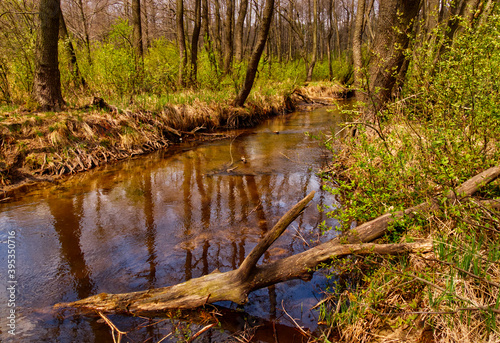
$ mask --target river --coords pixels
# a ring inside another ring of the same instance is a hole
[[[312,134],[338,132],[343,116],[332,106],[307,112],[298,112],[274,118],[253,129],[231,131],[231,138],[202,144],[188,143],[69,177],[63,182],[35,189],[0,204],[0,316],[2,341],[23,342],[113,342],[109,326],[97,315],[75,315],[70,312],[57,312],[51,309],[55,303],[72,301],[102,292],[113,293],[129,292],[171,285],[218,270],[222,272],[235,269],[261,238],[289,208],[313,190],[317,192],[312,204],[273,245],[262,259],[264,263],[306,250],[322,237],[318,226],[323,220],[333,227],[337,222],[319,212],[316,206],[335,205],[334,197],[321,190],[321,180],[315,173],[331,159],[329,151],[305,132]],[[317,312],[309,310],[321,299],[321,290],[328,280],[317,272],[311,282],[295,280],[257,291],[251,294],[247,305],[238,307],[230,302],[219,304],[228,310],[221,310],[220,325],[203,333],[196,341],[211,342],[230,341],[244,327],[253,327],[253,341],[284,342],[299,334],[290,317],[306,329],[317,329]],[[135,318],[114,315],[108,318],[121,330],[129,333],[121,342],[176,342],[181,336],[195,333],[208,323],[165,320],[161,318]],[[16,261],[10,265],[14,273],[8,271],[9,259]]]

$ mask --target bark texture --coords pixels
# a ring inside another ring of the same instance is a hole
[[[63,14],[60,9],[59,26],[59,37],[63,42],[65,51],[69,62],[69,68],[74,81],[75,85],[81,85],[82,87],[86,87],[86,82],[83,76],[80,72],[79,68],[76,54],[71,38],[69,35]]]
[[[197,61],[198,59],[198,43],[201,30],[201,0],[195,0],[195,15],[194,26],[192,35],[191,48],[191,58],[190,65],[191,63],[190,74],[190,81],[191,85],[195,85],[197,81],[197,77],[198,65]]]
[[[238,12],[238,16],[235,27],[235,36],[234,40],[235,46],[235,59],[238,63],[242,61],[243,57],[243,37],[244,23],[247,12],[249,0],[241,0],[240,7]]]
[[[43,111],[59,111],[65,104],[62,96],[58,56],[59,21],[60,17],[60,0],[41,0],[39,7],[40,26],[37,37],[36,48],[36,66],[34,78],[33,93],[34,98],[40,106]]]
[[[375,111],[379,111],[390,98],[399,78],[404,77],[404,73],[401,72],[405,59],[404,52],[408,47],[415,19],[419,11],[421,0],[388,0],[379,2],[379,17],[378,21],[377,34],[375,38],[369,69],[369,86],[368,84],[369,97],[368,101]]]
[[[179,60],[178,83],[181,86],[185,86],[186,71],[187,61],[187,51],[185,38],[184,27],[184,5],[183,0],[176,0],[176,26],[177,40],[179,48]]]
[[[308,67],[306,81],[308,82],[312,81],[312,77],[315,65],[317,61],[318,41],[318,0],[313,0],[313,23],[312,27],[313,41],[312,54],[311,61]]]
[[[230,74],[231,72],[233,53],[233,46],[234,10],[234,0],[226,0],[226,17],[224,25],[225,26],[224,45],[224,74]]]
[[[262,53],[266,44],[273,16],[275,0],[266,0],[262,22],[262,25],[258,33],[258,39],[247,68],[245,80],[242,88],[233,102],[235,106],[242,107],[247,99],[253,85]]]
[[[363,27],[365,12],[366,0],[358,0],[357,12],[355,21],[353,43],[353,57],[354,79],[354,84],[356,91],[362,89],[362,81],[363,77],[362,70],[363,63],[362,62],[362,47]]]
[[[141,4],[140,0],[132,0],[132,15],[133,37],[133,43],[135,51],[137,56],[141,58],[143,57],[143,45],[142,32],[141,9]]]

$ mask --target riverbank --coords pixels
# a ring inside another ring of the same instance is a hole
[[[406,254],[390,257],[375,255],[369,257],[353,256],[344,262],[336,260],[332,266],[338,281],[322,304],[323,321],[341,342],[491,342],[500,340],[500,282],[500,178],[500,119],[489,103],[499,98],[484,98],[482,104],[475,102],[476,110],[464,114],[463,108],[470,108],[467,99],[448,98],[446,103],[434,101],[433,97],[443,97],[439,90],[434,94],[413,97],[405,103],[397,102],[390,104],[375,122],[357,122],[350,125],[357,134],[340,140],[330,136],[326,143],[334,155],[331,166],[323,171],[326,187],[343,206],[329,211],[328,216],[339,220],[340,225],[334,229],[344,232],[353,231],[362,224],[388,213],[394,219],[383,236],[376,243],[409,243],[421,240],[432,241],[433,251],[423,254]],[[486,182],[482,179],[476,185],[478,189],[468,193],[461,191],[478,181],[469,181],[481,172],[495,170],[495,176]]]
[[[1,204],[1,218],[7,231],[16,231],[21,241],[17,254],[19,261],[33,261],[17,283],[23,286],[23,319],[19,322],[20,340],[58,341],[77,341],[84,336],[89,341],[98,341],[111,336],[110,330],[100,317],[73,315],[71,310],[60,312],[49,311],[54,304],[76,300],[99,293],[123,293],[163,287],[205,275],[218,268],[222,272],[236,269],[261,239],[305,193],[316,191],[315,201],[265,254],[265,262],[278,260],[290,255],[300,253],[316,244],[320,232],[317,223],[335,221],[318,212],[316,206],[331,205],[334,199],[319,189],[321,181],[314,171],[328,162],[329,154],[315,138],[323,132],[338,132],[346,120],[337,105],[308,111],[299,111],[271,118],[253,128],[224,132],[231,138],[208,142],[190,142],[65,177],[53,185],[44,183]],[[203,335],[216,341],[231,340],[249,334],[258,336],[267,331],[268,342],[274,342],[276,332],[280,341],[292,341],[280,329],[280,325],[293,326],[285,316],[278,316],[283,304],[287,313],[312,331],[317,330],[316,313],[308,310],[316,303],[317,288],[328,281],[318,274],[308,283],[296,280],[252,292],[242,312],[245,318],[256,315],[258,321],[239,322],[238,326],[226,327],[223,321],[235,319],[231,313],[225,318],[208,316],[199,326],[193,321],[166,320],[161,316],[153,319],[153,326],[144,327],[141,317],[114,315],[108,318],[122,330],[129,333],[127,341],[158,341],[170,334],[174,337],[189,337],[206,325],[216,324],[215,328]],[[223,306],[234,308],[234,304],[227,303]],[[350,101],[338,101],[340,106]]]
[[[61,112],[41,112],[27,111],[20,109],[0,114],[0,137],[1,141],[0,160],[0,199],[8,198],[12,194],[40,182],[53,182],[62,176],[88,170],[97,166],[166,148],[175,144],[191,140],[209,140],[225,138],[224,131],[230,129],[252,127],[270,117],[291,112],[299,107],[309,108],[330,103],[337,98],[346,97],[346,90],[337,84],[329,83],[322,83],[296,89],[288,94],[276,95],[254,94],[243,109],[231,106],[229,100],[224,102],[205,102],[195,101],[189,104],[167,104],[160,110],[122,109],[107,103],[104,99],[95,97],[88,100],[92,104],[76,108],[71,108]]]

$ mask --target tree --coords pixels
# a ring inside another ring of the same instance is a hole
[[[136,54],[139,58],[143,58],[143,45],[142,34],[141,11],[141,5],[140,0],[132,0],[132,15],[133,37],[133,44]]]
[[[179,49],[179,63],[178,84],[181,86],[185,86],[185,73],[187,62],[187,52],[185,39],[184,28],[184,7],[183,0],[176,0],[176,26],[177,38]]]
[[[36,46],[36,64],[33,87],[33,97],[44,111],[60,110],[65,104],[62,95],[61,88],[60,73],[58,63],[58,47],[59,29],[60,7],[60,0],[40,0],[39,11],[40,26],[38,32]]]
[[[358,0],[357,12],[355,21],[353,43],[353,57],[354,79],[354,85],[357,90],[361,89],[362,85],[362,69],[361,71],[363,65],[362,60],[362,44],[363,28],[364,16],[365,12],[366,0]]]
[[[308,68],[306,81],[308,81],[308,82],[312,80],[312,76],[317,59],[318,43],[318,0],[313,0],[313,23],[312,27],[313,33],[312,31],[313,37],[313,48],[311,61]]]
[[[84,7],[83,0],[78,0],[77,6],[78,6],[80,12],[84,33],[83,31],[85,47],[87,51],[87,59],[89,64],[92,64],[90,45],[89,21],[87,16],[85,13]]]
[[[243,58],[243,37],[244,23],[248,7],[249,0],[242,0],[240,4],[239,13],[238,11],[238,16],[235,28],[235,36],[234,40],[235,46],[235,58],[236,62],[241,62]]]
[[[192,35],[191,50],[191,58],[190,65],[191,63],[190,74],[190,80],[191,84],[195,84],[197,80],[197,74],[198,44],[199,38],[201,30],[201,0],[195,0],[195,19],[193,31]]]
[[[211,37],[210,36],[209,25],[210,21],[209,16],[209,11],[208,0],[202,0],[202,19],[204,35],[204,46],[207,53],[212,66],[216,74],[218,73],[218,67],[215,55],[213,50]]]
[[[405,61],[405,53],[410,41],[410,36],[413,31],[414,23],[414,19],[417,15],[419,11],[421,0],[414,0],[410,1],[402,0],[388,0],[379,2],[379,15],[377,31],[369,65],[369,75],[368,94],[372,111],[379,111],[391,97],[393,90],[396,85],[398,80],[405,76],[405,70],[402,69]]]
[[[273,16],[274,6],[274,0],[266,0],[262,23],[258,35],[258,39],[247,68],[245,80],[242,88],[233,103],[235,106],[242,107],[244,104],[250,92],[253,85],[262,53],[264,49],[267,39]]]
[[[66,53],[68,58],[70,71],[74,81],[75,85],[80,85],[86,88],[86,82],[84,78],[81,74],[78,65],[76,53],[73,44],[69,35],[63,14],[61,9],[60,11],[59,24],[59,36],[62,41],[64,45],[64,49]]]
[[[0,95],[2,95],[4,101],[8,103],[12,102],[11,101],[11,97],[9,83],[7,78],[7,74],[8,70],[7,66],[3,59],[0,56]]]
[[[226,0],[226,19],[224,25],[225,29],[224,42],[224,74],[230,74],[231,70],[233,53],[233,29],[234,23],[233,25],[234,19],[234,0]]]

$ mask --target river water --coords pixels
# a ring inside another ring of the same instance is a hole
[[[53,311],[52,304],[72,301],[102,292],[113,293],[129,292],[171,285],[218,270],[222,272],[235,269],[261,238],[285,212],[312,190],[317,191],[313,203],[272,246],[262,259],[264,263],[303,251],[320,239],[319,223],[325,220],[331,227],[337,223],[318,211],[317,206],[336,205],[333,196],[321,190],[321,180],[315,173],[331,159],[329,152],[306,132],[313,134],[337,132],[343,119],[334,107],[294,113],[272,119],[253,129],[230,132],[232,138],[195,145],[186,144],[70,177],[62,183],[37,189],[0,204],[0,326],[2,341],[25,342],[113,342],[109,326],[96,314],[82,316],[66,311]],[[290,317],[303,327],[314,331],[317,327],[317,312],[309,309],[321,299],[321,290],[326,284],[326,278],[317,273],[311,282],[295,280],[251,293],[248,305],[238,307],[228,302],[221,305],[220,325],[203,333],[196,341],[203,342],[234,341],[244,328],[254,327],[243,335],[254,335],[252,341],[285,342],[300,341],[300,335]],[[133,318],[117,315],[108,317],[119,329],[128,333],[121,342],[174,342],[195,333],[210,322],[197,319],[197,323],[159,318]],[[8,271],[8,259],[15,259],[14,273]],[[12,331],[12,309],[15,309],[15,331]]]

